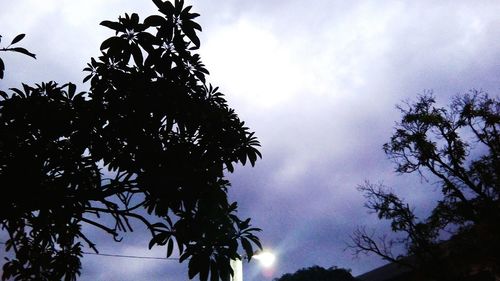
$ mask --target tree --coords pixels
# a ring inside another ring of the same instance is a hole
[[[196,33],[202,29],[194,20],[199,15],[191,12],[191,6],[184,7],[183,1],[167,2],[152,0],[162,15],[152,15],[140,21],[138,14],[126,14],[117,21],[104,21],[100,24],[117,32],[101,44],[101,57],[91,59],[84,82],[90,81],[90,91],[78,93],[74,84],[43,83],[11,90],[10,94],[0,91],[0,181],[4,187],[4,194],[0,198],[0,225],[9,235],[5,250],[14,252],[15,258],[8,260],[3,267],[3,280],[13,277],[17,280],[75,280],[80,273],[80,259],[85,245],[98,252],[97,247],[82,230],[83,223],[106,232],[117,242],[125,231],[133,231],[131,219],[146,226],[151,236],[149,247],[165,244],[167,257],[178,249],[181,262],[189,259],[189,279],[198,275],[201,280],[225,278],[232,273],[228,260],[239,258],[238,248],[242,247],[248,256],[252,256],[253,248],[261,246],[249,219],[240,219],[236,214],[238,205],[228,200],[227,193],[230,183],[225,177],[225,172],[232,172],[236,163],[253,165],[261,155],[257,149],[259,142],[229,106],[218,88],[206,83],[207,71],[195,52],[201,45]]]
[[[367,182],[359,188],[367,199],[366,207],[377,214],[379,219],[390,220],[392,231],[398,234],[398,238],[379,237],[363,228],[359,228],[353,235],[350,247],[355,254],[374,253],[389,261],[412,267],[422,273],[441,280],[459,280],[469,275],[474,267],[486,270],[498,276],[500,272],[500,194],[500,100],[480,91],[455,97],[448,108],[437,107],[432,92],[420,96],[416,103],[398,107],[402,114],[402,121],[397,124],[391,140],[383,146],[384,151],[396,164],[396,172],[401,174],[418,173],[425,177],[434,177],[441,188],[441,197],[427,218],[418,218],[411,207],[385,186]],[[396,245],[404,246],[405,254],[397,257],[392,251]]]
[[[327,269],[316,265],[311,267],[299,269],[299,270],[292,274],[288,273],[283,275],[279,278],[275,278],[274,281],[329,281],[352,281],[357,280],[351,275],[350,270],[339,268],[335,266]]]

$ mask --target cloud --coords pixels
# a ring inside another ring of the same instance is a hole
[[[363,224],[387,230],[374,216],[370,216],[363,207],[363,198],[355,188],[365,180],[381,181],[394,188],[425,213],[435,196],[434,189],[416,176],[402,177],[394,175],[392,164],[382,152],[381,145],[389,140],[394,123],[400,116],[394,105],[405,99],[411,99],[426,89],[433,89],[441,103],[446,104],[450,96],[476,88],[482,88],[498,95],[500,76],[499,51],[500,35],[500,4],[494,1],[416,1],[412,2],[390,1],[230,1],[191,1],[203,28],[201,56],[211,74],[208,81],[219,87],[241,118],[258,136],[262,144],[263,159],[253,168],[240,166],[230,178],[233,186],[230,190],[231,198],[239,202],[241,217],[252,217],[255,225],[263,228],[262,238],[265,245],[276,248],[283,256],[272,273],[273,277],[315,264],[326,266],[336,265],[351,268],[356,275],[382,264],[379,259],[372,257],[355,261],[341,249],[355,225]],[[100,42],[113,32],[97,25],[104,19],[114,19],[125,12],[137,11],[143,17],[157,10],[152,3],[120,0],[75,2],[53,0],[44,2],[23,0],[1,8],[0,23],[5,40],[19,33],[28,33],[22,43],[39,57],[36,62],[20,56],[5,56],[7,78],[0,83],[5,88],[16,86],[22,81],[37,82],[42,80],[79,81],[83,78],[81,71],[90,57],[98,55]],[[176,267],[160,262],[151,263],[86,256],[84,260],[84,280],[107,279],[133,280],[132,276],[146,272],[152,276],[159,276],[157,272],[173,272],[172,281],[185,278],[185,264]],[[105,250],[115,253],[134,253],[143,247],[144,243],[109,244],[105,238],[99,238]],[[255,264],[244,265],[245,278],[260,280],[266,278]]]

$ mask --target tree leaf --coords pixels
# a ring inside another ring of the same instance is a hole
[[[188,275],[189,279],[192,279],[198,274],[199,270],[199,263],[197,257],[193,257],[189,260],[188,267]]]
[[[4,75],[5,66],[3,61],[0,57],[0,79],[3,79]]]
[[[161,26],[165,24],[166,23],[166,19],[164,17],[157,15],[153,15],[148,17],[144,20],[144,25],[149,26],[147,27],[156,26]]]
[[[123,25],[118,22],[107,21],[103,21],[99,24],[106,27],[107,27],[116,31],[117,32],[125,32],[125,27],[124,29]]]
[[[184,4],[184,0],[175,0],[175,13],[176,15],[180,15],[182,11]]]
[[[207,266],[203,266],[200,270],[199,275],[200,281],[206,281],[208,280],[209,270],[209,263],[207,263],[203,264]]]
[[[132,47],[131,45],[132,55],[133,57],[135,62],[138,67],[142,67],[143,63],[143,57],[142,52],[139,46],[135,45],[133,45]]]
[[[156,0],[152,0],[154,4],[158,7],[160,12],[168,16],[171,16],[173,12],[173,8],[174,8],[171,2],[169,1]]]
[[[131,18],[131,20],[134,25],[134,26],[138,25],[139,21],[139,17],[137,13],[132,13]]]
[[[210,264],[210,281],[219,281],[219,274],[218,267],[216,261],[214,261],[212,260]]]
[[[183,31],[186,35],[197,48],[199,48],[201,44],[199,39],[193,27],[188,24],[184,24],[183,23],[182,28]]]
[[[174,243],[173,239],[169,239],[167,245],[167,257],[170,257],[172,255],[173,251]]]
[[[22,40],[25,36],[25,34],[20,34],[18,35],[12,40],[11,45],[12,45]]]
[[[253,249],[251,244],[246,238],[242,237],[241,240],[242,246],[245,251],[246,255],[250,258],[253,254]]]
[[[190,255],[186,253],[185,253],[181,255],[179,259],[179,263],[181,263],[189,257]]]
[[[14,47],[16,48],[11,48],[7,49],[7,50],[21,53],[29,56],[35,59],[36,59],[36,55],[30,52],[24,48],[20,47]]]
[[[76,90],[76,85],[72,83],[69,83],[68,86],[68,94],[70,99],[72,99],[74,97]]]
[[[258,248],[262,250],[263,248],[263,247],[258,237],[252,234],[253,235],[249,235],[246,237],[252,241],[252,242],[256,244]]]
[[[22,91],[16,88],[8,88],[13,91],[19,96],[25,98],[26,96]]]
[[[88,75],[83,79],[83,83],[87,82],[90,78],[92,78],[93,75],[91,74],[89,75]]]

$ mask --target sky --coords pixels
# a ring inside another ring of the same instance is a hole
[[[416,176],[401,176],[394,173],[394,166],[383,153],[382,145],[387,142],[400,115],[395,105],[432,89],[440,104],[446,105],[453,95],[479,88],[498,96],[500,81],[500,1],[425,1],[253,0],[230,0],[224,1],[200,0],[190,1],[202,27],[200,55],[211,74],[207,81],[220,87],[230,105],[256,134],[261,142],[263,158],[253,167],[239,167],[229,177],[232,183],[230,198],[238,202],[240,217],[251,217],[254,225],[263,229],[260,236],[264,246],[277,253],[277,262],[272,269],[262,269],[254,262],[243,265],[244,280],[269,280],[305,267],[316,265],[325,267],[336,266],[350,269],[355,276],[384,264],[378,257],[371,256],[354,259],[351,252],[344,251],[350,235],[357,226],[365,225],[383,232],[388,230],[387,224],[381,223],[363,207],[364,198],[355,188],[366,180],[384,183],[410,202],[423,214],[433,206],[437,189]],[[114,20],[125,13],[137,12],[142,18],[157,12],[154,3],[144,0],[91,0],[83,1],[57,0],[0,0],[0,33],[3,37],[2,47],[19,33],[28,34],[19,44],[37,54],[37,61],[25,56],[1,54],[6,66],[5,80],[0,80],[1,89],[42,81],[81,82],[84,76],[82,70],[91,57],[98,57],[100,43],[114,33],[98,24],[103,20]],[[173,260],[148,260],[84,255],[81,280],[187,280],[187,265]],[[148,237],[139,229],[119,243],[111,242],[106,236],[95,233],[101,253],[162,257],[165,249],[147,250]],[[89,85],[77,83],[85,91]]]

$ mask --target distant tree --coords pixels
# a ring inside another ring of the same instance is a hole
[[[215,281],[232,273],[228,260],[239,258],[239,246],[251,257],[255,246],[262,247],[249,219],[242,220],[236,215],[237,205],[228,201],[227,192],[230,184],[225,176],[237,163],[253,165],[261,155],[257,149],[259,142],[229,106],[218,88],[206,83],[205,76],[208,72],[195,51],[201,44],[195,32],[202,29],[193,19],[200,15],[190,12],[191,6],[184,7],[183,1],[168,2],[152,0],[163,15],[152,15],[140,22],[138,14],[126,14],[117,21],[104,21],[100,24],[117,32],[101,44],[101,57],[91,59],[84,82],[90,81],[90,91],[78,93],[74,84],[43,83],[11,90],[9,94],[0,90],[0,181],[4,191],[0,199],[0,226],[9,236],[5,246],[7,251],[13,251],[15,257],[4,263],[2,280],[75,280],[80,273],[82,252],[85,244],[97,253],[97,247],[83,230],[84,224],[106,232],[118,242],[125,231],[132,231],[132,219],[146,226],[151,236],[149,247],[165,244],[167,257],[178,250],[181,262],[188,260],[189,278],[199,275],[199,279]]]
[[[440,280],[459,280],[470,274],[474,267],[486,270],[500,276],[500,99],[479,91],[455,97],[448,108],[435,106],[435,100],[431,93],[420,96],[416,103],[398,107],[402,113],[402,120],[397,125],[390,142],[383,146],[385,152],[396,164],[396,172],[403,174],[418,172],[425,177],[434,176],[441,189],[442,196],[428,217],[420,219],[416,216],[413,208],[385,186],[367,182],[359,188],[367,199],[366,207],[377,214],[380,219],[390,220],[392,229],[398,236],[392,239],[386,235],[378,236],[364,228],[359,228],[353,235],[350,247],[356,255],[363,253],[374,253],[389,261],[413,267],[417,270]],[[398,256],[392,250],[398,245],[403,246],[406,252]],[[403,256],[412,256],[415,262],[411,262]]]
[[[275,278],[274,281],[352,281],[357,280],[351,275],[350,270],[336,267],[331,267],[327,269],[316,265],[311,267],[301,269],[292,274],[288,273],[283,275],[279,278]]]

